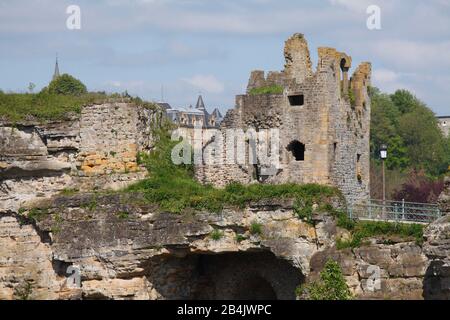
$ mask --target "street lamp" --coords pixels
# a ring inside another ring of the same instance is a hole
[[[382,144],[380,147],[380,155],[381,159],[385,160],[387,157],[387,148],[386,144]]]
[[[382,160],[382,172],[383,190],[383,210],[384,212],[386,198],[386,194],[385,175],[385,160],[387,157],[387,146],[386,144],[382,144],[380,147],[380,157]]]

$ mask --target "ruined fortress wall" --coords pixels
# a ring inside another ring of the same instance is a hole
[[[351,66],[351,57],[332,48],[319,48],[319,59],[317,69],[313,73],[306,41],[301,34],[296,34],[286,42],[284,54],[286,59],[285,71],[280,72],[271,72],[265,75],[264,71],[255,71],[251,74],[246,95],[237,96],[235,109],[227,113],[222,124],[222,130],[224,137],[227,129],[278,129],[280,140],[279,152],[280,168],[274,174],[263,178],[264,183],[316,183],[336,186],[341,190],[349,202],[362,201],[369,198],[369,144],[370,122],[370,101],[367,91],[370,81],[370,63],[362,63],[349,79],[348,72]],[[261,165],[253,166],[233,165],[229,164],[225,167],[201,165],[196,168],[196,174],[199,181],[221,186],[233,181],[254,183],[259,176],[254,173],[261,171]],[[266,87],[281,84],[285,91],[281,94],[271,94],[251,95],[250,90],[260,87]],[[294,154],[287,146],[296,141],[304,145],[303,159],[295,159]],[[294,96],[300,98],[300,103],[291,102]]]
[[[68,120],[42,123],[26,122],[14,125],[6,122],[0,124],[0,209],[17,209],[22,203],[33,199],[47,197],[63,190],[73,188],[83,190],[90,189],[119,188],[145,176],[145,171],[138,167],[136,152],[150,150],[153,144],[153,138],[150,131],[161,119],[161,112],[137,107],[127,103],[107,103],[103,104],[88,106],[83,109],[80,115]]]
[[[331,134],[334,137],[336,145],[335,158],[331,163],[331,179],[333,184],[339,187],[342,192],[349,202],[355,202],[365,200],[370,197],[369,187],[370,181],[370,97],[369,99],[367,88],[370,83],[370,64],[363,63],[356,70],[351,78],[350,87],[355,98],[353,103],[347,99],[341,99],[340,103],[335,102],[331,105],[339,106],[331,109],[330,115],[332,119]]]

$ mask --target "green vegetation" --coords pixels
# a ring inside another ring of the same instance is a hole
[[[253,221],[250,226],[250,233],[254,235],[261,235],[262,233],[262,231],[263,225],[255,221]]]
[[[217,241],[221,239],[224,235],[223,231],[222,231],[218,229],[215,229],[211,232],[210,237],[215,241]]]
[[[57,213],[53,215],[53,217],[54,223],[51,228],[51,232],[56,235],[57,234],[61,231],[61,225],[63,221],[63,219],[59,213]]]
[[[236,234],[235,241],[236,239],[236,242],[240,243],[245,240],[246,240],[246,237],[240,234]]]
[[[14,288],[14,297],[15,297],[19,300],[29,300],[31,295],[33,291],[33,285],[29,280],[25,280]]]
[[[82,208],[87,209],[90,211],[92,211],[96,209],[98,204],[97,201],[97,193],[94,193],[90,199],[89,198],[89,202],[83,203],[79,206]]]
[[[387,169],[404,171],[408,169],[423,170],[431,177],[437,177],[447,172],[450,162],[450,138],[445,138],[438,126],[434,113],[422,102],[407,90],[398,90],[392,95],[381,93],[377,88],[370,88],[370,94],[372,102],[371,117],[371,146],[372,158],[379,163],[379,146],[384,143],[388,145],[388,156],[386,163]]]
[[[129,217],[129,213],[124,211],[120,211],[122,212],[119,212],[116,214],[117,218],[124,220],[128,219]]]
[[[255,88],[251,89],[249,92],[250,95],[272,94],[282,94],[284,90],[282,86],[277,85],[273,85],[271,86],[267,86]]]
[[[62,195],[67,196],[71,196],[76,194],[80,191],[78,189],[74,188],[65,188],[59,193]]]
[[[337,249],[352,248],[359,247],[364,244],[364,240],[371,237],[383,237],[388,243],[392,237],[398,237],[404,240],[415,240],[417,244],[421,244],[423,241],[423,225],[417,224],[394,223],[378,221],[354,221],[343,214],[338,217],[338,226],[346,229],[351,232],[351,240],[339,240],[338,238],[336,245]]]
[[[356,99],[354,93],[352,89],[349,89],[348,92],[348,97],[351,107],[353,108],[355,107]]]
[[[87,89],[85,85],[79,80],[67,74],[62,75],[57,77],[52,81],[50,83],[48,87],[43,89],[43,92],[47,92],[54,95],[65,95],[78,96],[87,93]]]
[[[149,172],[149,177],[127,188],[125,192],[142,192],[147,202],[158,204],[162,210],[174,213],[180,213],[188,209],[201,211],[220,212],[224,206],[245,207],[248,203],[265,199],[293,198],[298,199],[297,209],[302,210],[304,201],[311,205],[314,201],[326,203],[326,198],[340,194],[337,189],[313,184],[303,185],[288,184],[282,185],[269,185],[255,184],[245,186],[234,182],[223,189],[217,189],[209,185],[202,185],[193,178],[193,165],[177,165],[172,162],[171,157],[172,148],[179,142],[170,140],[167,128],[155,131],[155,136],[159,137],[152,154],[140,154],[140,161],[145,164]]]
[[[141,106],[148,109],[154,110],[159,107],[152,103],[143,101],[139,98],[129,98],[119,94],[114,94],[108,95],[104,93],[88,93],[80,95],[69,95],[51,94],[47,92],[41,92],[36,94],[6,93],[0,92],[0,115],[13,122],[17,122],[30,117],[41,121],[67,119],[69,114],[79,114],[83,106],[95,104],[99,104],[109,102],[127,102],[137,106]]]
[[[93,93],[77,96],[56,95],[47,93],[30,94],[8,93],[9,94],[0,92],[0,116],[3,116],[12,121],[20,121],[26,119],[28,115],[39,120],[65,119],[69,113],[79,114],[82,106],[97,103],[101,103],[107,99],[107,95]]]
[[[49,213],[47,208],[31,208],[33,209],[29,210],[27,217],[30,219],[37,221],[40,221],[46,217]]]
[[[38,93],[33,93],[34,85],[30,84],[28,88],[28,93],[5,93],[0,90],[0,118],[4,118],[13,122],[18,122],[30,118],[41,121],[66,119],[70,114],[79,114],[83,106],[108,102],[126,102],[149,109],[155,110],[159,107],[156,104],[144,101],[138,97],[132,97],[126,92],[122,93],[106,94],[105,92],[89,93],[82,82],[67,74],[63,74],[55,79]]]
[[[338,263],[332,260],[328,260],[320,274],[320,280],[304,285],[298,288],[296,294],[308,300],[352,300],[352,295],[343,276],[342,271]]]

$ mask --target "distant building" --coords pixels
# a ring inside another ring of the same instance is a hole
[[[449,135],[450,129],[450,116],[439,116],[437,117],[439,126],[443,132],[446,137],[450,136]]]
[[[54,72],[52,80],[54,80],[60,76],[58,61],[58,59],[56,56],[56,60]]]
[[[178,108],[172,108],[169,104],[165,103],[159,103],[159,105],[165,109],[169,119],[180,127],[190,128],[199,127],[206,129],[211,129],[219,127],[223,117],[218,108],[215,108],[213,112],[211,113],[208,112],[205,106],[202,96],[200,95],[198,98],[195,108],[191,105],[185,108],[182,107]]]

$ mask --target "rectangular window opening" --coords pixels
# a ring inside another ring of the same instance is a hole
[[[288,96],[290,105],[293,106],[303,106],[304,104],[304,95],[302,94],[300,95],[294,95]]]

